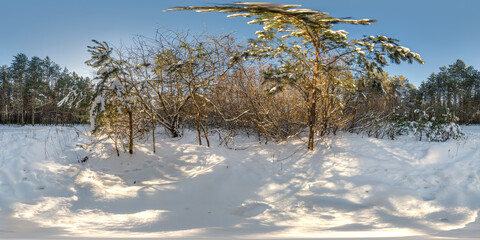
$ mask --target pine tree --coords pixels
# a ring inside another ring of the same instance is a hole
[[[10,106],[10,90],[9,75],[8,66],[4,65],[0,67],[0,119],[0,123],[7,123],[8,121],[8,109]]]
[[[60,66],[55,63],[47,56],[43,61],[43,81],[46,86],[45,90],[46,102],[44,113],[45,116],[43,118],[45,123],[52,124],[58,124],[58,118],[59,112],[57,104],[61,99],[59,96],[60,92],[56,88],[57,83],[60,77],[61,71]]]
[[[42,80],[43,78],[43,62],[39,57],[33,56],[28,63],[27,72],[27,78],[25,79],[24,94],[26,108],[30,110],[31,124],[35,126],[35,115],[37,108],[37,103],[41,103],[40,97],[43,96],[44,88]]]
[[[135,136],[134,113],[138,106],[133,91],[135,83],[135,79],[132,70],[136,67],[131,65],[120,57],[116,58],[112,57],[112,53],[113,49],[105,42],[100,42],[93,40],[96,46],[89,46],[89,51],[92,55],[90,60],[85,61],[87,65],[97,68],[97,77],[98,81],[95,91],[95,99],[90,112],[90,120],[95,130],[104,127],[108,128],[110,126],[102,126],[101,122],[95,120],[102,114],[111,114],[106,121],[110,121],[110,125],[115,124],[123,124],[118,121],[127,122],[127,126],[115,128],[119,131],[127,130],[126,134],[115,133],[115,135],[124,135],[128,136],[128,152],[133,155],[133,144]],[[112,119],[119,120],[111,122]]]
[[[323,129],[327,128],[331,117],[330,110],[339,108],[334,104],[330,104],[336,99],[329,97],[337,91],[330,92],[330,88],[343,84],[337,80],[341,72],[362,70],[368,74],[374,71],[382,72],[382,67],[388,65],[387,57],[395,63],[404,61],[424,63],[419,55],[404,47],[398,45],[396,40],[385,36],[371,36],[356,40],[349,40],[345,30],[333,30],[333,26],[340,23],[368,25],[376,21],[365,19],[355,20],[331,17],[328,14],[309,9],[298,9],[299,5],[288,5],[268,3],[237,3],[214,6],[195,6],[174,8],[166,11],[176,11],[195,10],[199,12],[220,12],[229,13],[228,17],[240,17],[255,18],[248,24],[262,24],[264,30],[255,32],[259,41],[251,41],[251,50],[243,55],[274,59],[282,65],[266,76],[268,81],[276,83],[269,91],[273,93],[280,91],[286,86],[293,85],[302,93],[308,113],[306,124],[309,128],[308,149],[313,151],[314,145],[314,136],[317,129],[318,112],[324,112]],[[323,103],[319,107],[318,103]]]
[[[459,117],[459,122],[464,124],[467,123],[478,123],[480,120],[479,108],[478,108],[480,92],[480,73],[471,66],[467,66],[462,60],[457,60],[454,64],[447,66],[440,67],[440,72],[431,74],[427,80],[421,84],[420,91],[422,93],[421,100],[430,107],[429,114],[433,117],[440,118],[450,110],[453,114]]]
[[[44,59],[35,56],[30,59],[24,54],[17,54],[14,58],[10,66],[0,66],[0,123],[14,123],[23,125],[27,122],[33,124],[58,124],[60,116],[62,124],[86,122],[84,116],[89,106],[89,98],[92,93],[91,82],[89,78],[84,78],[70,72],[65,68],[62,72],[61,68],[48,57]],[[79,89],[74,95],[78,97],[72,106],[72,100],[69,107],[62,107],[62,111],[59,111],[58,102],[70,93],[71,88]]]
[[[14,90],[15,88],[13,99],[14,97],[14,109],[16,117],[16,122],[22,125],[26,124],[25,123],[25,111],[24,88],[24,83],[26,79],[26,74],[28,62],[28,58],[25,54],[21,53],[16,55],[11,65],[11,74],[14,84]]]

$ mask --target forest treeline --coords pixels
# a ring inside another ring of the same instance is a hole
[[[308,149],[313,150],[314,138],[334,134],[340,130],[364,134],[379,138],[388,137],[392,139],[404,134],[413,134],[420,140],[440,141],[462,138],[462,133],[457,124],[480,124],[480,73],[472,67],[468,67],[460,60],[432,75],[417,88],[402,76],[391,76],[381,69],[389,63],[414,62],[424,63],[419,55],[398,44],[397,40],[380,35],[350,40],[344,30],[333,30],[332,25],[339,23],[367,25],[376,21],[366,19],[356,20],[335,18],[313,10],[291,9],[296,6],[261,3],[241,3],[210,7],[186,7],[172,10],[191,10],[228,12],[235,16],[257,16],[252,22],[264,25],[264,31],[256,31],[257,38],[241,44],[231,35],[194,34],[159,29],[154,38],[137,37],[132,45],[113,48],[106,42],[94,41],[94,45],[87,47],[92,57],[85,63],[97,71],[93,81],[62,69],[49,59],[28,58],[23,54],[16,55],[11,64],[1,68],[1,123],[34,124],[84,123],[88,120],[92,124],[94,133],[113,139],[118,154],[123,150],[133,153],[134,141],[155,133],[155,128],[162,126],[171,137],[182,136],[186,127],[196,132],[199,145],[210,145],[209,136],[218,135],[224,145],[230,146],[238,132],[255,136],[260,144],[274,140],[282,140],[308,133]]]
[[[250,39],[247,44],[241,45],[230,35],[214,36],[206,34],[197,35],[168,31],[158,32],[154,39],[137,38],[133,46],[113,50],[106,42],[94,41],[95,45],[88,47],[92,58],[85,63],[97,70],[95,97],[90,113],[90,120],[96,133],[109,136],[114,142],[119,155],[119,145],[132,155],[134,138],[142,138],[144,133],[155,133],[155,126],[162,125],[173,138],[182,135],[185,126],[196,130],[199,145],[210,145],[209,136],[215,132],[227,146],[238,132],[256,135],[260,144],[264,141],[286,139],[308,132],[307,149],[314,150],[315,137],[321,137],[342,130],[366,134],[370,136],[394,138],[399,135],[413,133],[419,140],[442,141],[464,137],[456,122],[458,117],[448,109],[458,103],[459,95],[452,100],[447,92],[436,101],[426,102],[427,95],[422,90],[418,90],[403,77],[390,77],[382,69],[390,63],[423,63],[420,55],[398,44],[398,40],[381,35],[350,39],[346,31],[332,29],[335,24],[369,25],[377,21],[366,19],[334,18],[325,13],[309,9],[298,9],[299,5],[288,5],[268,3],[234,3],[208,6],[177,7],[166,11],[226,12],[229,17],[244,17],[253,19],[247,23],[263,25],[263,30],[255,32],[256,39]]]
[[[246,49],[230,35],[214,36],[163,31],[158,33],[155,39],[136,39],[135,45],[114,50],[106,42],[96,42],[90,49],[93,58],[87,64],[97,68],[101,81],[97,86],[92,119],[100,133],[110,136],[118,145],[127,151],[129,143],[160,125],[173,137],[181,136],[185,127],[196,130],[199,145],[209,145],[209,136],[217,133],[227,146],[237,133],[247,133],[257,138],[260,144],[270,140],[288,139],[304,132],[308,125],[308,109],[305,103],[305,97],[295,84],[287,85],[280,91],[276,89],[278,78],[288,78],[287,74],[277,73],[275,67],[265,60],[240,58]],[[336,81],[327,86],[328,92],[317,106],[318,118],[317,136],[321,137],[341,130],[366,134],[376,137],[395,137],[404,133],[406,124],[420,123],[416,127],[419,139],[428,137],[427,130],[422,134],[423,123],[480,123],[473,113],[480,110],[480,106],[475,103],[480,93],[479,87],[469,87],[469,92],[465,91],[467,86],[480,86],[479,72],[458,60],[454,65],[443,67],[440,73],[434,74],[418,88],[402,76],[390,76],[387,72],[377,73],[369,77],[343,72],[334,73]],[[431,82],[439,75],[445,76],[444,81],[455,85],[449,89],[443,83]],[[437,139],[432,136],[432,140],[447,140],[452,134]],[[454,116],[467,113],[471,115],[458,119]],[[439,92],[434,92],[435,102],[431,99],[433,89]],[[471,108],[464,110],[464,105]]]
[[[38,124],[61,124],[86,123],[87,121],[85,117],[91,104],[91,100],[93,93],[93,85],[91,79],[69,72],[66,68],[62,68],[51,60],[48,56],[43,59],[35,56],[29,59],[25,54],[21,53],[14,56],[10,65],[0,65],[0,124],[29,124],[33,125]]]
[[[449,66],[440,67],[439,73],[432,73],[428,79],[422,82],[418,90],[419,99],[427,111],[433,116],[439,117],[441,114],[445,114],[449,111],[454,113],[460,124],[480,124],[480,72],[472,66],[467,66],[462,60],[458,60]]]
[[[172,137],[181,136],[185,127],[191,127],[197,131],[200,144],[209,144],[208,137],[213,133],[221,135],[227,145],[237,133],[245,132],[257,137],[260,143],[270,140],[285,139],[297,135],[306,128],[307,108],[302,104],[301,95],[291,87],[274,94],[268,78],[272,78],[272,66],[264,62],[255,60],[243,60],[231,65],[231,60],[245,49],[231,35],[217,36],[184,34],[165,31],[158,34],[155,41],[138,38],[135,46],[116,51],[104,44],[110,60],[102,66],[107,81],[98,84],[96,91],[106,93],[105,99],[96,95],[92,79],[75,74],[63,69],[47,57],[43,59],[36,57],[29,58],[24,54],[15,55],[10,65],[3,65],[0,69],[0,122],[4,124],[60,124],[87,123],[93,102],[103,105],[104,111],[99,121],[102,131],[117,141],[119,147],[126,146],[131,124],[132,138],[140,138],[160,123]],[[480,124],[480,72],[458,59],[454,64],[442,67],[438,73],[434,73],[417,88],[402,76],[391,76],[386,72],[378,73],[370,78],[360,77],[350,74],[339,74],[341,84],[333,87],[332,101],[339,102],[338,109],[331,109],[330,116],[320,115],[320,123],[324,122],[322,118],[330,117],[330,122],[317,133],[321,136],[334,133],[338,130],[366,133],[374,137],[394,136],[402,123],[428,121],[456,122],[460,124]],[[114,73],[108,72],[108,64],[119,64],[109,69],[122,69],[121,78],[112,79]],[[398,126],[392,129],[387,126]]]
[[[200,144],[208,144],[208,136],[215,132],[221,135],[226,143],[241,131],[252,134],[262,141],[285,139],[296,135],[306,129],[306,109],[301,100],[302,96],[295,90],[289,89],[273,94],[272,85],[267,79],[272,77],[272,67],[264,62],[255,60],[231,62],[244,48],[231,36],[194,36],[167,31],[158,34],[156,40],[137,39],[135,46],[114,52],[108,45],[104,46],[110,57],[110,64],[117,64],[123,71],[122,78],[111,79],[113,73],[105,72],[107,81],[99,83],[97,91],[106,91],[108,97],[95,99],[97,104],[104,104],[105,111],[100,122],[104,132],[116,139],[119,145],[128,143],[130,115],[132,120],[132,138],[140,137],[160,123],[172,137],[181,136],[185,126],[196,129]],[[442,67],[438,73],[434,73],[417,88],[402,76],[391,76],[386,72],[378,73],[370,78],[358,77],[353,74],[339,75],[342,85],[335,86],[333,100],[339,103],[338,109],[331,109],[330,122],[317,133],[321,136],[343,130],[354,132],[363,132],[376,137],[391,136],[397,133],[389,133],[385,123],[391,126],[405,122],[416,122],[436,120],[452,121],[462,124],[480,124],[480,72],[458,59],[454,64]],[[0,122],[4,124],[60,124],[87,123],[95,93],[92,80],[63,69],[47,57],[43,59],[36,57],[29,58],[24,54],[17,54],[11,64],[1,66],[0,71]],[[106,71],[108,66],[102,68]]]

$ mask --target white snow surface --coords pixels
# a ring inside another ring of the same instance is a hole
[[[473,238],[480,236],[480,221],[477,216],[480,208],[480,126],[464,126],[469,138],[465,142],[450,141],[442,143],[417,142],[411,137],[404,137],[397,140],[378,139],[346,133],[328,137],[318,142],[315,151],[307,151],[304,139],[291,140],[285,143],[270,143],[261,146],[254,137],[236,137],[236,151],[217,144],[219,140],[211,136],[212,147],[198,146],[195,134],[187,132],[183,138],[173,139],[157,131],[157,154],[152,153],[151,141],[137,142],[134,155],[123,153],[117,158],[111,142],[103,141],[91,146],[93,139],[88,136],[86,126],[64,127],[38,127],[0,126],[0,239],[13,239],[159,238],[178,239],[307,239],[314,238],[337,239],[394,239]],[[88,160],[82,163],[86,155]]]

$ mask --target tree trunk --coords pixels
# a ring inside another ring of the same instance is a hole
[[[172,136],[172,138],[180,137],[179,136],[179,135],[178,131],[175,126],[171,126],[168,130],[169,130]]]
[[[180,136],[180,134],[179,130],[177,126],[179,125],[179,118],[178,116],[174,116],[174,118],[172,122],[168,124],[168,129],[170,132],[172,136],[172,138],[175,138]]]
[[[5,120],[4,108],[6,104],[5,89],[5,81],[2,81],[1,96],[0,94],[1,99],[0,104],[0,123],[4,124],[5,123],[4,118]]]
[[[20,96],[20,101],[21,117],[20,122],[21,120],[21,124],[23,127],[25,123],[24,116],[24,107],[23,90],[23,78],[24,77],[20,78],[20,90],[19,88]]]
[[[317,93],[317,84],[319,79],[320,73],[319,62],[320,64],[320,51],[318,47],[319,46],[315,46],[315,62],[312,86],[311,95],[311,102],[312,103],[307,103],[307,107],[310,104],[308,111],[308,119],[309,133],[308,146],[308,150],[313,151],[314,147],[314,140],[316,121],[316,115]]]
[[[21,125],[24,126],[25,125],[24,114],[24,109],[23,104],[22,102],[21,111],[21,117],[20,122],[21,120]]]
[[[155,138],[155,126],[154,117],[152,120],[152,135],[153,141],[152,139],[153,143],[152,143],[153,145],[153,153],[156,153]]]
[[[207,143],[207,147],[210,147],[210,144],[209,139],[207,133],[206,127],[200,122],[200,126],[204,134],[205,139]]]
[[[262,145],[261,138],[261,134],[260,129],[257,125],[257,136],[259,144],[260,145]]]
[[[129,119],[129,153],[132,154],[133,154],[133,115],[132,111],[128,111]]]
[[[120,153],[118,147],[118,137],[119,136],[115,135],[115,141],[114,139],[115,145],[115,149],[118,157],[119,155],[120,157]]]
[[[54,120],[54,125],[58,125],[58,116],[59,112],[58,114],[59,109],[57,104],[54,104],[54,109],[55,107],[54,112],[55,113]],[[56,92],[54,103],[58,102],[56,101],[57,97],[57,94]]]
[[[199,123],[199,118],[198,114],[199,116],[198,112],[195,116],[195,121],[197,133],[199,144],[199,146],[202,146],[201,135],[201,133]]]
[[[35,105],[33,101],[32,103],[32,116],[31,123],[33,127],[35,124]]]
[[[316,120],[316,100],[315,96],[316,92],[315,89],[313,89],[312,94],[312,100],[308,113],[308,123],[309,129],[308,148],[309,150],[313,150],[314,148],[314,139]]]
[[[4,109],[5,104],[3,100],[2,100],[0,108],[0,123],[4,124],[6,123],[5,118],[5,114],[6,116]],[[3,97],[3,94],[2,95]]]

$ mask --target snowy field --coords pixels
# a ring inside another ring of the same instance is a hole
[[[477,238],[480,234],[480,165],[480,126],[463,127],[469,138],[464,142],[451,141],[444,143],[419,142],[408,136],[395,141],[363,137],[359,135],[343,133],[319,142],[313,152],[306,151],[306,143],[299,139],[277,144],[259,145],[255,138],[236,138],[236,151],[218,145],[218,140],[212,136],[212,147],[197,146],[194,134],[188,134],[180,139],[172,139],[157,133],[157,153],[153,155],[151,142],[137,143],[133,157],[125,153],[117,158],[111,144],[105,142],[92,145],[83,126],[69,127],[32,127],[0,126],[0,239],[133,238],[232,239],[304,239],[315,238],[344,239],[348,238],[435,239]],[[78,162],[86,156],[90,158],[85,163]]]

